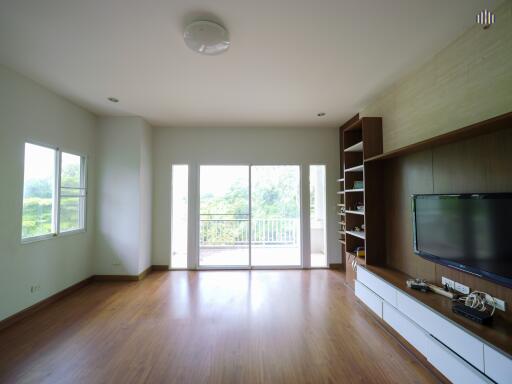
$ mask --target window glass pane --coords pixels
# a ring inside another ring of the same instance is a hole
[[[63,232],[82,228],[81,221],[81,202],[82,198],[74,197],[61,197],[60,208],[60,231]]]
[[[85,187],[84,178],[82,174],[84,167],[83,163],[84,159],[80,156],[62,152],[61,155],[61,183],[60,206],[59,219],[60,217],[59,228],[60,232],[75,230],[84,228],[85,196]]]
[[[172,204],[171,244],[171,268],[187,268],[188,236],[188,165],[172,165]]]
[[[82,187],[81,182],[81,157],[79,156],[63,152],[62,151],[61,164],[61,187],[71,187],[78,188]]]
[[[327,267],[326,242],[326,170],[324,165],[311,165],[309,173],[310,193],[310,224],[311,256],[311,267]]]
[[[24,177],[23,204],[22,225],[22,239],[38,236],[50,234],[54,232],[53,219],[53,207],[55,188],[55,150],[48,148],[26,143],[25,148]]]

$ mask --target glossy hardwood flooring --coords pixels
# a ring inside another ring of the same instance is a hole
[[[94,282],[17,324],[0,332],[0,382],[6,383],[292,383],[433,383],[437,379],[378,324],[344,284],[340,272],[326,270],[298,271],[276,271],[154,272],[141,282]]]

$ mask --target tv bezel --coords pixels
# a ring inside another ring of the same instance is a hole
[[[512,278],[509,278],[471,266],[454,262],[443,258],[443,257],[431,254],[418,249],[417,240],[416,215],[416,199],[425,197],[432,198],[450,197],[465,198],[476,198],[485,199],[490,197],[495,198],[512,198],[512,193],[456,193],[454,194],[414,194],[411,196],[412,204],[413,237],[413,243],[414,253],[430,261],[482,278],[503,286],[510,288],[512,288]]]

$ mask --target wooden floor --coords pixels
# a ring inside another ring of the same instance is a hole
[[[340,272],[325,270],[308,271],[276,271],[154,272],[141,282],[93,283],[15,325],[0,332],[0,382],[5,383],[292,383],[436,383],[436,378],[382,328],[356,300],[352,292],[343,284]]]

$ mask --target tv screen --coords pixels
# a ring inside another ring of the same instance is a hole
[[[421,256],[436,262],[480,276],[512,288],[512,192],[502,194],[468,194],[446,195],[413,195],[414,252]]]

